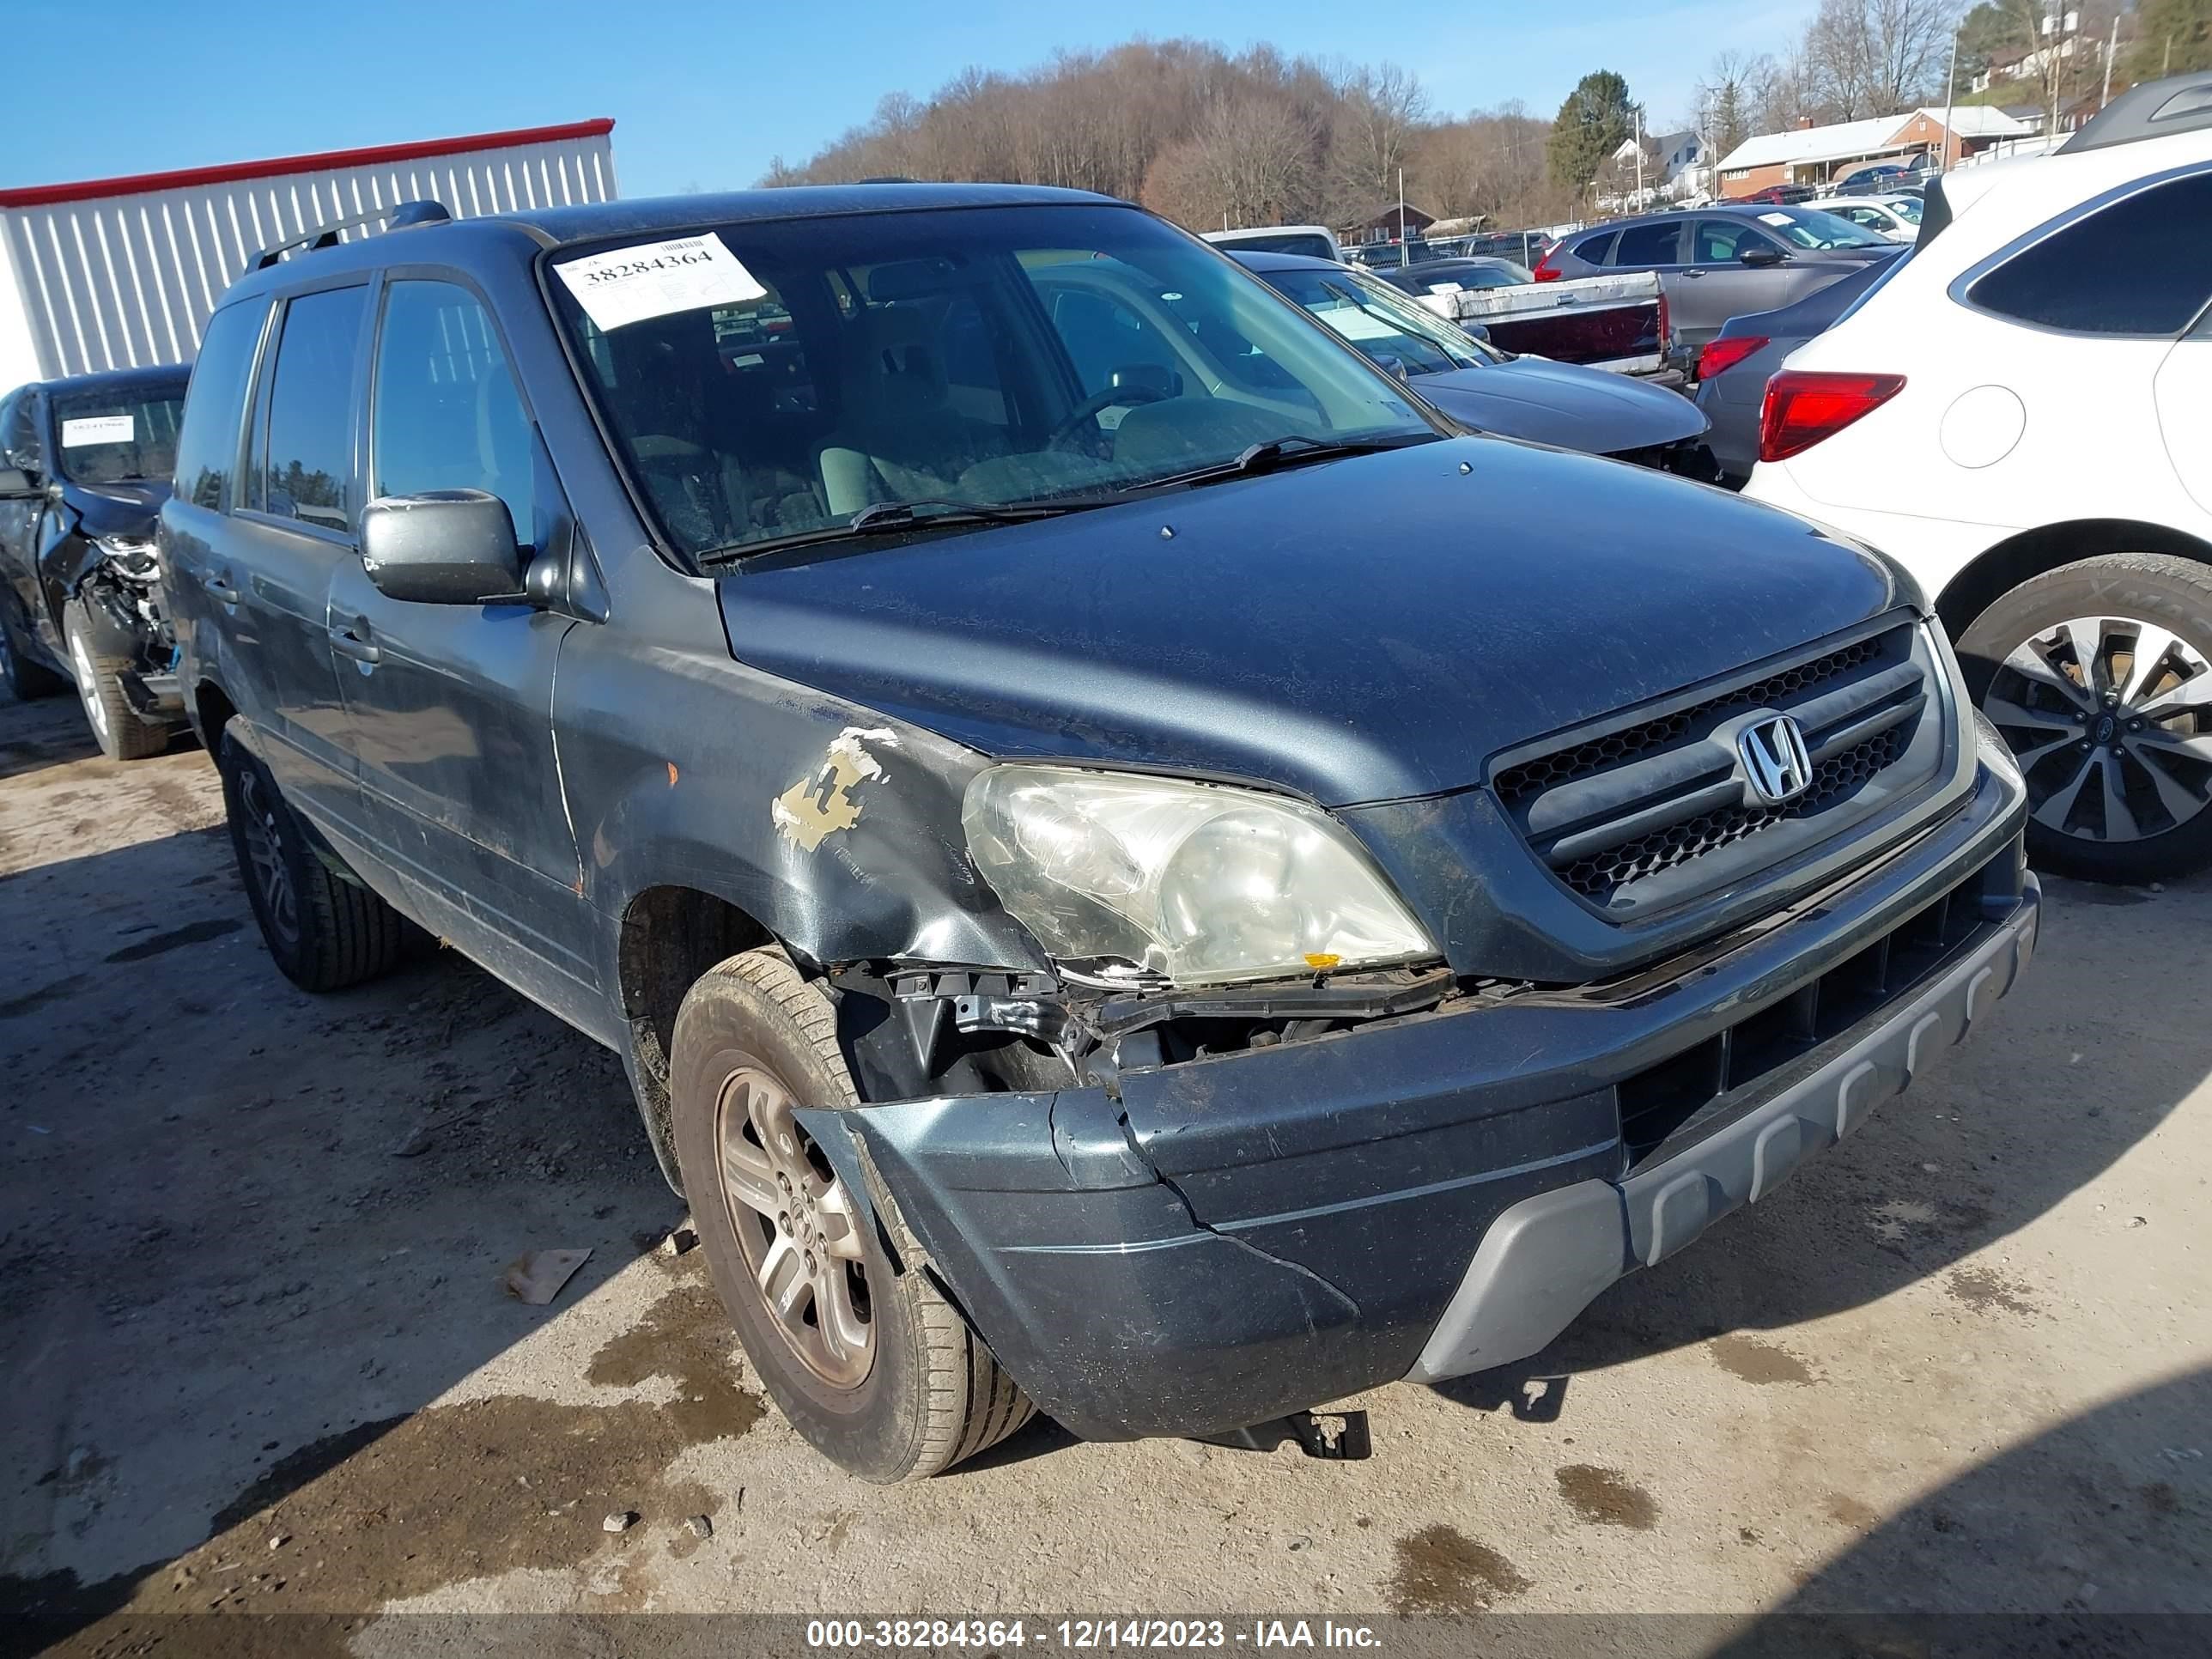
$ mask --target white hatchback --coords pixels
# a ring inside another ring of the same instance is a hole
[[[2050,155],[1966,167],[1931,185],[1920,243],[1831,328],[1796,351],[1767,384],[1750,495],[1849,532],[1891,555],[1936,599],[1982,711],[2010,741],[2030,784],[2030,854],[2043,866],[2095,878],[2132,882],[2212,864],[2212,75],[2192,75],[2135,88]]]

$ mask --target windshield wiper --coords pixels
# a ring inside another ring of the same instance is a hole
[[[1231,459],[1160,477],[1147,478],[1124,487],[1126,491],[1200,483],[1265,472],[1282,465],[1389,450],[1430,440],[1435,434],[1425,434],[1382,439],[1324,439],[1297,434],[1251,444]]]
[[[1102,501],[1066,501],[996,505],[969,502],[945,498],[925,498],[909,501],[885,501],[866,506],[845,523],[706,550],[695,557],[700,567],[737,562],[781,550],[900,532],[917,528],[981,524],[1017,523],[1058,516],[1106,504]]]

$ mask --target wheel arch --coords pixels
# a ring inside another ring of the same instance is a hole
[[[2165,554],[2212,566],[2212,544],[2166,526],[2124,519],[2075,520],[2043,526],[2006,538],[1984,550],[1953,576],[1935,604],[1948,635],[1955,642],[1988,606],[2006,592],[2036,576],[2081,559],[2124,552]]]
[[[618,1006],[626,1035],[623,1054],[650,1144],[665,1179],[680,1194],[681,1185],[674,1146],[668,1075],[677,1012],[691,986],[709,969],[734,954],[775,941],[770,929],[746,908],[718,892],[677,882],[647,886],[632,894],[622,909],[617,930],[615,964]]]

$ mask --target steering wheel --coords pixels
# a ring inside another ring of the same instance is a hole
[[[1046,448],[1065,447],[1085,422],[1090,422],[1106,409],[1118,405],[1135,405],[1166,400],[1176,395],[1164,388],[1133,384],[1118,386],[1109,386],[1084,399],[1060,422],[1056,424],[1046,439]]]

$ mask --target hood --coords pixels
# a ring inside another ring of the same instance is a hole
[[[1027,524],[765,556],[716,583],[732,653],[744,663],[927,728],[995,757],[1055,758],[1270,782],[1330,805],[1432,794],[1478,781],[1492,751],[1757,661],[1888,610],[1911,592],[1887,562],[1776,509],[1652,471],[1487,437],[1468,437],[1326,463]]]
[[[64,498],[75,508],[88,535],[150,539],[160,509],[173,492],[169,480],[149,480],[88,484],[64,482]]]
[[[1452,417],[1486,432],[1606,456],[1670,443],[1702,434],[1708,423],[1692,404],[1677,392],[1601,370],[1525,356],[1504,363],[1414,377],[1412,386]]]

